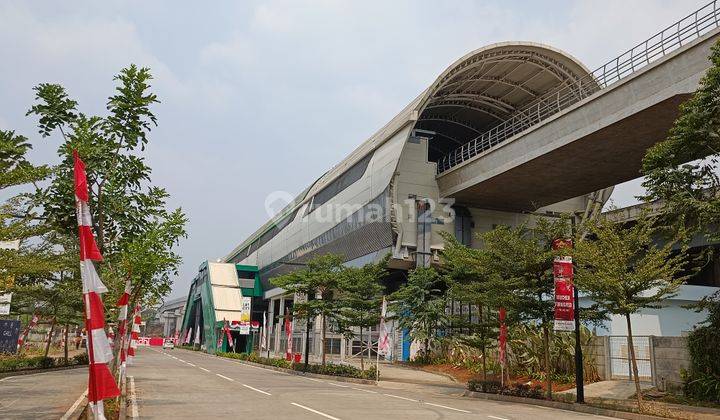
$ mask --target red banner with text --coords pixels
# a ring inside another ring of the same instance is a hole
[[[574,331],[575,327],[574,320],[574,295],[573,274],[572,257],[568,256],[556,256],[553,265],[555,299],[554,316],[554,330],[559,331]],[[571,248],[573,243],[569,240],[559,240],[553,241],[553,249]]]

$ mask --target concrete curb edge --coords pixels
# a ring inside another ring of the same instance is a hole
[[[583,413],[597,415],[619,418],[630,420],[649,420],[664,419],[661,417],[641,414],[624,411],[608,409],[581,404],[525,398],[512,396],[477,392],[466,390],[463,395],[467,397],[481,399],[534,405]]]
[[[8,372],[4,372],[0,373],[0,379],[8,377],[11,377],[27,375],[50,372],[58,371],[88,367],[87,363],[82,365],[75,365],[55,367],[51,368],[37,369],[28,369]]]

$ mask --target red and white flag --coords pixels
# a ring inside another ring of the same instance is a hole
[[[30,331],[32,331],[37,324],[40,318],[38,314],[34,314],[26,328],[24,330],[22,334],[18,339],[18,351],[20,350],[26,338]]]
[[[261,349],[263,350],[267,350],[268,346],[268,333],[267,316],[267,312],[263,312],[263,322],[260,341]]]
[[[120,350],[119,354],[120,358],[120,381],[124,380],[127,357],[127,321],[128,307],[131,291],[131,281],[129,276],[126,282],[124,291],[115,306],[119,307],[118,314],[118,334],[120,346]]]
[[[290,317],[290,313],[289,309],[286,309],[285,324],[285,331],[287,339],[286,350],[286,360],[292,361],[293,359],[292,355],[293,351],[293,347],[292,338],[293,330],[292,321]]]
[[[79,229],[81,279],[83,284],[83,294],[85,310],[85,325],[88,332],[89,377],[88,390],[88,399],[96,419],[105,419],[104,414],[103,400],[115,397],[121,394],[107,364],[112,360],[112,351],[104,328],[105,324],[104,308],[101,296],[107,289],[100,279],[95,268],[94,261],[102,261],[102,257],[95,241],[92,231],[92,222],[88,203],[89,197],[85,166],[79,157],[77,151],[73,151],[76,211]]]
[[[133,316],[133,322],[131,331],[127,357],[127,364],[130,365],[134,360],[136,354],[136,350],[138,346],[139,335],[140,331],[141,317],[141,309],[140,305],[136,305]]]
[[[384,296],[383,299],[381,309],[380,323],[379,328],[378,349],[378,354],[387,355],[390,351],[390,339],[389,332],[387,328],[385,320],[387,313],[387,302]]]
[[[231,333],[230,329],[229,324],[226,320],[225,323],[223,330],[226,335],[227,339],[229,348],[233,349],[234,352],[234,342]]]

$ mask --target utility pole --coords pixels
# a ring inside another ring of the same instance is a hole
[[[574,359],[575,363],[576,398],[576,403],[585,403],[584,398],[584,383],[583,360],[580,332],[580,318],[579,295],[577,287],[573,283],[574,319],[575,349]],[[564,215],[558,212],[547,211],[545,212],[525,212],[535,216],[555,218],[562,218]],[[578,215],[573,213],[571,219],[571,236],[574,237],[576,228],[575,217]]]

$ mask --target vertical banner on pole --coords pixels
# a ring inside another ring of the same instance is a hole
[[[554,331],[575,331],[574,310],[574,295],[573,274],[572,257],[568,256],[556,256],[553,265],[555,297],[554,322]],[[553,242],[552,247],[556,250],[572,248],[572,241],[565,239],[558,239]]]

